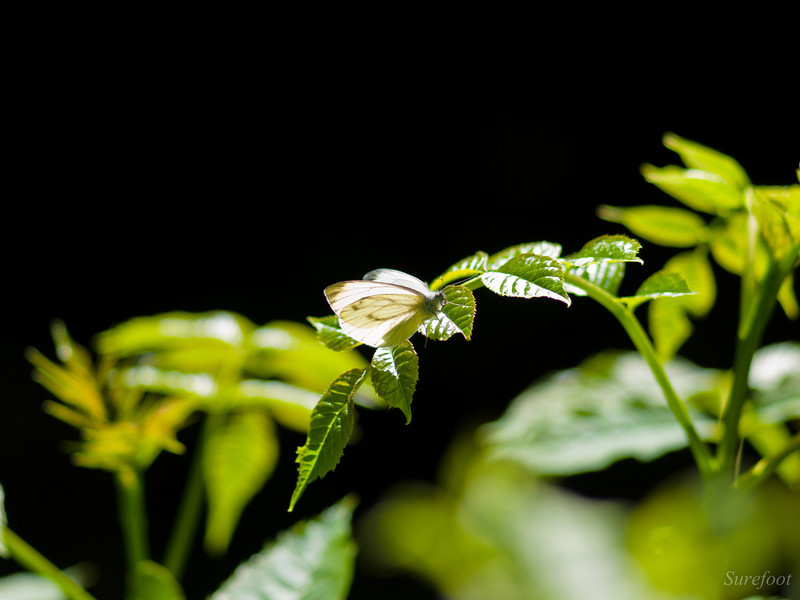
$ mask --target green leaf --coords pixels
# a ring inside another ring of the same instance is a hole
[[[574,267],[580,267],[595,264],[619,262],[631,262],[644,263],[637,255],[641,248],[641,244],[636,240],[623,235],[604,235],[587,242],[578,252],[564,258],[565,262]]]
[[[486,270],[499,270],[501,266],[513,258],[525,254],[532,254],[554,258],[560,257],[562,249],[561,245],[545,241],[538,241],[515,245],[504,249],[490,256],[487,261]]]
[[[406,417],[408,424],[411,419],[410,406],[418,378],[418,357],[411,343],[407,340],[397,346],[377,348],[374,353],[370,369],[372,385],[379,397],[383,398],[389,406],[399,408]]]
[[[279,447],[272,421],[263,412],[249,411],[231,415],[229,421],[211,433],[203,451],[203,472],[208,500],[208,513],[204,545],[210,554],[219,555],[225,552],[244,508],[253,497],[263,486],[273,471],[277,462]]]
[[[588,281],[610,293],[611,295],[616,296],[625,274],[625,262],[602,262],[600,263],[593,263],[580,267],[571,267],[569,272]],[[587,292],[577,287],[569,284],[565,284],[565,291],[570,294],[581,296],[585,296]]]
[[[716,295],[716,286],[713,273],[704,249],[679,254],[670,259],[665,265],[664,271],[679,273],[686,278],[688,286],[697,293],[669,298],[663,297],[651,302],[648,313],[649,328],[658,354],[662,361],[670,360],[694,331],[694,327],[688,316],[703,317],[708,313],[714,304]]]
[[[468,341],[471,336],[475,312],[475,301],[471,290],[463,286],[449,285],[442,289],[445,297],[445,303],[439,313],[423,322],[420,328],[420,332],[427,337],[439,341],[443,341],[460,332]]]
[[[790,214],[778,203],[760,194],[754,188],[748,188],[747,193],[748,204],[758,223],[760,234],[775,261],[780,261],[790,253],[797,258],[800,245],[800,219]]]
[[[354,413],[353,398],[358,388],[364,381],[368,373],[368,369],[352,369],[340,375],[328,388],[313,410],[306,444],[298,449],[297,455],[298,471],[298,480],[290,502],[289,511],[292,511],[295,505],[310,482],[325,475],[336,467],[351,436],[354,424]]]
[[[705,239],[705,221],[697,214],[681,208],[680,207],[650,206],[617,207],[609,206],[601,206],[598,210],[599,216],[605,220],[622,224],[636,236],[663,246],[678,247],[693,247]]]
[[[485,427],[485,438],[492,456],[507,458],[520,463],[537,473],[555,475],[569,475],[602,469],[619,459],[632,457],[644,461],[652,460],[668,452],[686,447],[687,443],[685,433],[672,415],[652,374],[643,359],[633,352],[595,356],[580,367],[563,371],[531,387],[515,399],[501,418]],[[686,361],[674,361],[664,366],[677,394],[685,398],[715,388],[719,376],[716,371],[701,369]],[[691,412],[697,432],[706,439],[716,433],[716,421],[700,413]]]
[[[753,391],[753,407],[762,423],[768,424],[781,423],[793,420],[800,420],[800,342],[785,342],[763,347],[756,351],[751,366],[749,377],[749,384]]]
[[[663,270],[653,274],[644,281],[634,295],[618,299],[632,307],[652,299],[670,297],[675,297],[695,294],[696,292],[690,289],[684,277],[679,273]]]
[[[339,352],[343,352],[351,350],[362,344],[361,343],[349,337],[340,329],[337,315],[331,315],[324,317],[308,317],[307,319],[312,326],[317,330],[318,339],[327,347],[332,350]]]
[[[236,408],[264,408],[268,409],[276,421],[280,424],[300,432],[307,432],[310,422],[311,413],[319,398],[319,393],[279,381],[267,381],[255,379],[249,379],[240,382],[237,387],[235,397],[230,400],[230,406]]]
[[[244,598],[253,600],[344,600],[347,596],[352,580],[357,549],[352,537],[351,526],[353,503],[348,497],[313,519],[297,524],[238,567],[227,581],[211,596],[211,600],[240,600]]]
[[[663,191],[692,209],[706,213],[724,215],[744,206],[744,198],[740,187],[711,172],[694,169],[685,169],[675,166],[669,166],[662,168],[658,168],[652,165],[644,165],[641,170],[646,181],[655,185]]]
[[[505,261],[497,270],[489,271],[481,275],[481,280],[486,287],[499,295],[523,298],[545,297],[562,301],[568,305],[572,302],[563,287],[564,267],[557,259],[551,258],[536,254],[519,254]]]
[[[691,168],[714,173],[730,183],[743,188],[750,184],[749,178],[741,165],[733,158],[720,152],[669,132],[663,137],[663,145],[677,153],[686,166]]]
[[[137,563],[128,576],[130,582],[129,587],[129,593],[125,600],[183,600],[185,596],[181,587],[172,574],[166,567],[152,561],[142,561]]]
[[[97,341],[98,349],[102,354],[118,356],[129,356],[151,351],[170,349],[201,344],[210,345],[240,346],[254,328],[253,324],[241,315],[224,311],[214,311],[202,313],[191,313],[176,311],[151,316],[134,318],[99,334]]]

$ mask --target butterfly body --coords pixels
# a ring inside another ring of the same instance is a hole
[[[342,331],[357,341],[373,347],[385,347],[399,345],[418,330],[424,321],[438,313],[445,301],[441,291],[431,291],[423,281],[403,272],[390,269],[377,269],[366,274],[362,280],[346,281],[334,284],[325,289],[325,295],[331,307],[337,315]]]

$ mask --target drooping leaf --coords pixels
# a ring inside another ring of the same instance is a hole
[[[255,600],[344,600],[347,596],[352,580],[357,549],[352,537],[351,524],[354,503],[348,497],[313,519],[299,523],[284,533],[258,553],[240,565],[226,582],[211,596],[211,600],[240,600],[244,598]]]
[[[646,181],[655,185],[663,191],[692,209],[711,214],[725,215],[744,206],[744,198],[741,188],[737,185],[712,172],[695,169],[685,169],[672,165],[661,168],[650,165],[644,165],[641,170]]]
[[[682,208],[652,205],[624,207],[602,206],[598,209],[599,216],[608,221],[622,224],[636,236],[663,246],[678,247],[693,247],[705,238],[705,221],[697,214]]]
[[[125,600],[183,600],[185,596],[181,587],[172,574],[167,568],[153,561],[141,561],[136,564],[132,571],[128,573],[129,585],[129,592]]]
[[[354,413],[353,398],[358,388],[364,381],[368,373],[368,369],[352,369],[340,375],[322,396],[312,412],[310,427],[305,445],[299,448],[297,453],[298,473],[298,480],[290,502],[289,511],[292,511],[308,484],[314,480],[323,476],[336,467],[351,436],[354,424]]]
[[[391,407],[400,408],[409,423],[411,419],[410,406],[418,378],[418,357],[410,341],[406,341],[397,346],[376,348],[370,368],[370,373],[372,384],[377,394]]]
[[[651,372],[643,360],[635,352],[617,355],[602,355],[589,360],[580,367],[563,371],[533,386],[515,399],[501,418],[485,427],[486,441],[493,456],[506,458],[521,463],[538,474],[567,475],[602,469],[619,459],[632,457],[645,462],[688,445],[685,433],[671,413]],[[716,371],[701,369],[685,361],[674,361],[666,365],[668,376],[680,397],[687,398],[714,388],[718,375]],[[699,412],[690,410],[695,427],[703,439],[716,434],[716,421]]]
[[[444,341],[458,333],[462,334],[468,341],[471,336],[475,310],[475,303],[474,294],[465,286],[449,285],[442,290],[446,301],[439,313],[423,322],[420,328],[420,332],[427,337],[439,341]]]
[[[233,414],[228,422],[211,433],[203,452],[203,472],[208,501],[208,511],[204,546],[209,553],[219,555],[225,552],[244,508],[253,497],[263,486],[271,474],[277,462],[279,447],[272,421],[259,410]]]
[[[563,287],[564,271],[563,264],[555,259],[536,254],[519,254],[505,261],[497,270],[489,271],[481,275],[481,280],[486,287],[499,295],[523,298],[545,297],[561,301],[568,305],[572,302]]]
[[[733,158],[718,151],[672,133],[667,133],[662,139],[664,146],[677,153],[687,167],[716,174],[725,180],[741,188],[747,187],[750,183],[749,178],[742,166]]]

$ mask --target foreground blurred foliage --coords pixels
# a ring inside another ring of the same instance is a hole
[[[439,485],[411,482],[399,486],[362,519],[357,530],[366,567],[378,574],[413,573],[452,600],[585,600],[703,600],[745,598],[760,591],[756,585],[725,586],[727,573],[789,575],[800,570],[800,498],[778,485],[763,486],[744,495],[726,490],[713,498],[701,498],[699,482],[692,473],[666,481],[638,504],[586,498],[566,490],[553,480],[536,477],[518,463],[491,457],[468,442],[456,442],[442,464]]]

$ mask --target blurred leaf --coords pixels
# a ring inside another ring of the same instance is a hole
[[[670,596],[658,593],[643,579],[624,548],[625,512],[621,505],[586,499],[537,480],[514,464],[490,460],[479,454],[468,458],[458,455],[447,461],[465,468],[465,479],[456,491],[414,483],[397,488],[363,517],[362,555],[385,572],[386,568],[401,569],[424,578],[431,583],[442,597],[475,600],[534,600],[554,598],[561,600],[664,600]]]
[[[496,270],[484,272],[481,276],[481,280],[486,287],[499,295],[523,298],[545,297],[562,301],[568,305],[571,301],[563,288],[564,266],[555,259],[535,254],[520,254],[506,261]]]
[[[88,372],[83,369],[66,369],[57,365],[48,359],[37,350],[29,348],[26,353],[27,358],[35,368],[35,380],[63,402],[73,407],[93,421],[105,422],[107,418],[106,408],[96,380],[92,372]]]
[[[682,346],[691,336],[694,331],[694,326],[688,317],[684,306],[679,302],[680,298],[665,298],[654,300],[648,307],[648,321],[649,329],[658,357],[662,362],[670,360],[675,357]]]
[[[483,431],[492,455],[521,463],[537,473],[553,475],[568,475],[601,469],[618,460],[631,457],[645,462],[687,445],[686,435],[668,408],[661,391],[645,362],[636,353],[623,353],[618,355],[602,355],[589,360],[580,367],[563,371],[528,389],[515,399],[501,418],[485,426]],[[701,369],[685,361],[674,361],[666,366],[666,371],[679,396],[685,398],[714,388],[718,374],[714,371]],[[698,433],[706,440],[716,434],[716,421],[696,411],[690,411]]]
[[[782,283],[777,298],[787,317],[793,320],[797,319],[800,314],[800,309],[795,291],[794,280],[794,273],[789,273]]]
[[[102,354],[118,356],[130,356],[149,351],[173,349],[189,345],[217,345],[240,346],[255,327],[252,323],[240,315],[225,311],[214,311],[202,313],[191,313],[175,311],[151,316],[133,318],[99,334],[97,340],[98,349]]]
[[[663,145],[679,154],[684,164],[691,168],[714,173],[729,182],[741,188],[750,185],[749,177],[739,163],[731,157],[720,152],[669,132],[663,137]]]
[[[761,421],[768,424],[800,419],[800,344],[796,342],[786,342],[760,348],[754,356],[750,371],[749,384],[754,391],[753,406]]]
[[[299,523],[290,530],[279,535],[277,539],[238,567],[231,577],[211,596],[211,600],[240,600],[244,598],[255,600],[344,600],[347,596],[352,580],[357,549],[352,539],[351,528],[353,502],[346,498],[329,508],[315,519]]]
[[[411,417],[410,406],[418,378],[418,357],[411,343],[407,340],[398,346],[376,348],[370,368],[370,374],[372,385],[379,396],[384,399],[389,406],[399,408],[406,417],[406,423],[410,423]]]
[[[748,233],[749,225],[747,213],[741,212],[729,216],[723,223],[718,223],[711,227],[711,242],[710,247],[715,261],[722,267],[733,274],[740,275],[744,272],[745,266],[752,262],[752,268],[757,279],[761,279],[768,263],[768,257],[765,246],[761,243],[755,244],[755,256],[751,258],[748,241]]]
[[[278,381],[246,380],[239,383],[235,397],[231,403],[236,408],[252,408],[256,407],[267,408],[278,423],[299,432],[307,433],[310,422],[311,413],[320,396],[318,393]]]
[[[211,433],[203,452],[203,472],[208,498],[208,517],[204,544],[209,553],[219,555],[225,552],[244,508],[251,499],[263,486],[271,474],[277,462],[279,447],[272,422],[266,415],[256,410],[231,414],[227,423]]]
[[[663,246],[678,247],[693,247],[705,239],[705,221],[697,214],[681,208],[661,206],[644,206],[616,207],[603,205],[598,210],[599,217],[609,221],[622,224],[636,236]]]
[[[472,292],[464,286],[449,285],[442,289],[446,301],[439,313],[423,322],[419,329],[420,333],[433,340],[443,341],[448,339],[457,333],[463,334],[466,340],[470,340],[475,312],[475,301]]]
[[[4,600],[68,600],[66,595],[57,584],[43,576],[25,572],[19,572],[0,578],[0,597]]]
[[[800,512],[799,496],[779,486],[764,486],[749,494],[723,487],[701,486],[700,482],[684,477],[659,486],[633,509],[627,534],[629,548],[654,585],[673,594],[695,594],[702,598],[737,599],[758,591],[759,582],[754,585],[752,575],[792,573],[800,556],[800,530],[796,516]],[[751,575],[749,582],[731,585],[728,574]]]
[[[692,209],[711,214],[719,214],[724,215],[744,206],[744,198],[740,187],[726,180],[716,173],[695,169],[685,169],[675,166],[669,166],[662,168],[658,168],[652,165],[644,165],[641,171],[646,181],[655,185],[663,191]]]
[[[248,371],[262,377],[279,379],[321,394],[337,375],[348,369],[367,367],[367,362],[358,352],[335,352],[321,344],[315,329],[304,324],[288,321],[272,321],[254,331],[250,339],[251,346],[245,366]]]
[[[298,469],[298,480],[290,502],[289,511],[292,510],[309,483],[333,470],[338,463],[351,436],[354,424],[354,413],[353,398],[357,389],[364,381],[368,373],[368,369],[352,369],[340,375],[330,386],[316,405],[312,413],[310,426],[305,445],[299,448],[297,457]]]
[[[168,569],[161,565],[152,561],[143,561],[136,564],[132,571],[128,574],[130,591],[125,600],[183,600],[185,596],[181,587]]]
[[[777,262],[781,260],[790,252],[797,259],[800,243],[800,218],[790,214],[776,202],[760,194],[754,188],[749,188],[747,192],[748,204],[759,225],[759,230],[771,254]]]

